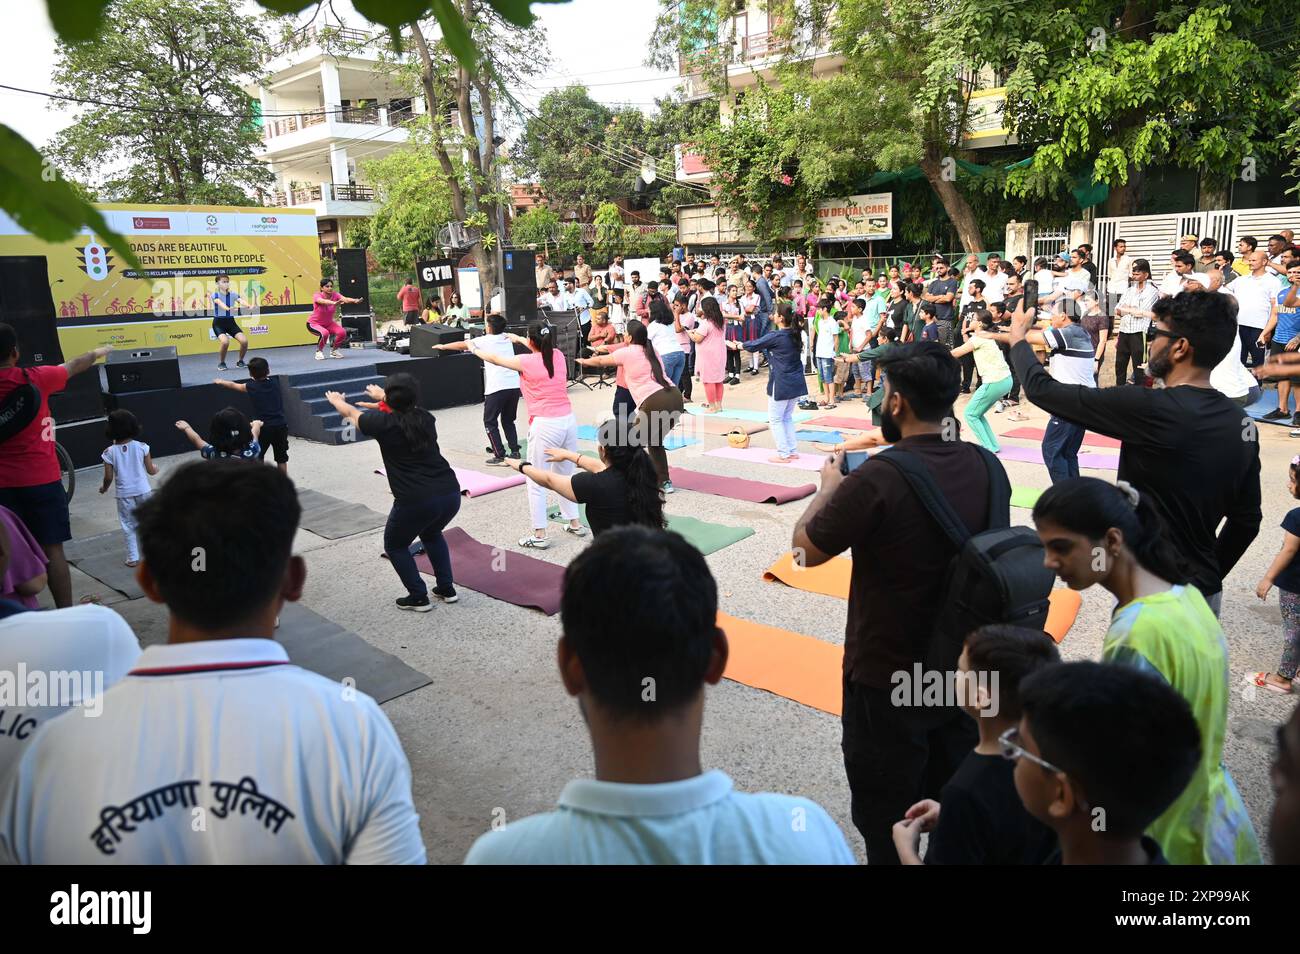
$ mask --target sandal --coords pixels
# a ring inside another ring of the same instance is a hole
[[[1246,673],[1245,682],[1278,694],[1286,695],[1295,693],[1294,683],[1290,682],[1286,689],[1267,679],[1268,675],[1277,675],[1269,672]]]

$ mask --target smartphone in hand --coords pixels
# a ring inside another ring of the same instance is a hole
[[[841,461],[841,473],[846,476],[867,460],[869,456],[868,450],[862,450],[845,451]]]

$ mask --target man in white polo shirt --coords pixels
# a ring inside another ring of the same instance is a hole
[[[806,799],[786,795],[738,793],[725,772],[703,770],[699,752],[705,687],[719,682],[727,661],[727,638],[717,626],[717,588],[703,556],[676,534],[629,525],[602,534],[569,565],[565,575],[558,660],[564,688],[577,698],[592,737],[596,778],[570,781],[554,811],[513,821],[480,837],[467,854],[466,864],[852,864],[855,860],[840,830],[820,806]]]
[[[1240,343],[1240,359],[1247,367],[1259,367],[1264,363],[1265,349],[1258,341],[1270,317],[1274,297],[1284,284],[1277,276],[1268,270],[1269,259],[1266,252],[1259,250],[1250,253],[1247,257],[1248,273],[1240,276],[1227,286],[1227,292],[1236,299],[1238,306],[1237,320]]]
[[[131,669],[140,654],[139,644],[129,625],[115,611],[93,604],[43,612],[31,611],[19,604],[0,599],[0,788],[42,725],[71,708],[73,720],[101,716],[103,692]],[[0,521],[0,579],[4,578],[9,562],[10,545],[4,524]]]
[[[424,863],[425,853],[412,800],[409,766],[390,723],[373,700],[351,688],[295,666],[272,636],[282,605],[300,598],[306,573],[303,559],[290,553],[301,510],[293,483],[276,469],[233,462],[196,462],[179,469],[137,512],[143,559],[136,576],[148,599],[168,604],[169,642],[147,648],[128,675],[106,692],[100,717],[85,720],[72,713],[53,720],[33,739],[0,796],[0,860],[39,864],[193,864]]]

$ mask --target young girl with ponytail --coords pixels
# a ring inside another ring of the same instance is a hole
[[[664,443],[685,409],[681,393],[666,376],[664,366],[650,341],[646,326],[638,322],[629,322],[625,332],[626,347],[608,355],[579,359],[580,364],[593,367],[622,367],[626,376],[627,386],[637,407],[634,429],[629,438],[638,441],[647,450],[654,464],[662,491],[671,494],[674,490],[669,477],[669,469]]]
[[[1045,548],[1045,562],[1071,589],[1082,590],[1099,583],[1118,600],[1102,649],[1102,661],[1133,666],[1158,675],[1188,700],[1200,729],[1202,753],[1198,769],[1185,791],[1149,829],[1171,864],[1217,864],[1260,863],[1261,857],[1256,836],[1238,790],[1222,761],[1228,705],[1228,662],[1224,631],[1201,593],[1189,583],[1177,552],[1163,536],[1160,520],[1151,501],[1125,481],[1114,485],[1095,478],[1073,478],[1056,483],[1043,493],[1033,510],[1034,523]]]
[[[532,474],[547,471],[567,477],[573,473],[573,465],[567,461],[547,461],[544,452],[546,448],[557,447],[577,451],[577,424],[567,391],[568,375],[567,361],[563,352],[556,350],[554,327],[547,321],[536,321],[529,324],[527,340],[511,339],[528,346],[530,354],[505,356],[474,348],[476,339],[469,339],[469,351],[486,362],[519,372],[522,393],[529,412],[528,459],[517,468],[528,480],[527,489],[533,532],[519,541],[521,548],[547,549],[550,544],[546,537],[548,493],[542,484],[532,479]],[[565,531],[576,536],[584,536],[588,531],[581,524],[577,503],[561,498],[559,502],[561,514],[568,522]]]
[[[418,536],[434,569],[436,584],[432,594],[444,603],[457,601],[449,550],[442,534],[461,506],[461,490],[454,471],[440,453],[434,416],[420,406],[418,384],[410,374],[398,373],[387,378],[383,388],[371,385],[366,391],[375,400],[364,403],[365,411],[348,404],[341,392],[327,391],[325,397],[344,419],[378,443],[394,501],[384,530],[384,551],[409,593],[395,602],[400,609],[426,613],[432,609],[429,592],[408,547]]]
[[[564,498],[587,506],[586,518],[594,536],[617,526],[632,524],[664,529],[663,498],[654,464],[639,443],[628,438],[628,419],[615,417],[605,421],[598,430],[599,459],[582,456],[578,452],[562,448],[547,448],[547,461],[569,461],[581,471],[570,477],[539,471],[534,475],[537,481]]]

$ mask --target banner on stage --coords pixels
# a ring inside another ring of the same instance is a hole
[[[857,195],[818,203],[818,241],[862,241],[885,240],[892,238],[892,193]]]
[[[231,288],[249,304],[239,309],[235,319],[255,349],[315,342],[305,326],[321,278],[319,243],[315,213],[309,209],[245,207],[96,204],[110,225],[128,242],[143,268],[133,269],[100,236],[88,230],[64,242],[49,244],[27,233],[0,211],[0,255],[44,255],[47,260],[60,342],[66,355],[106,345],[118,348],[174,346],[179,354],[216,352],[219,344],[212,330],[212,299],[218,274],[229,275]]]
[[[457,259],[439,259],[416,262],[419,287],[423,290],[428,290],[455,285],[455,274]]]

